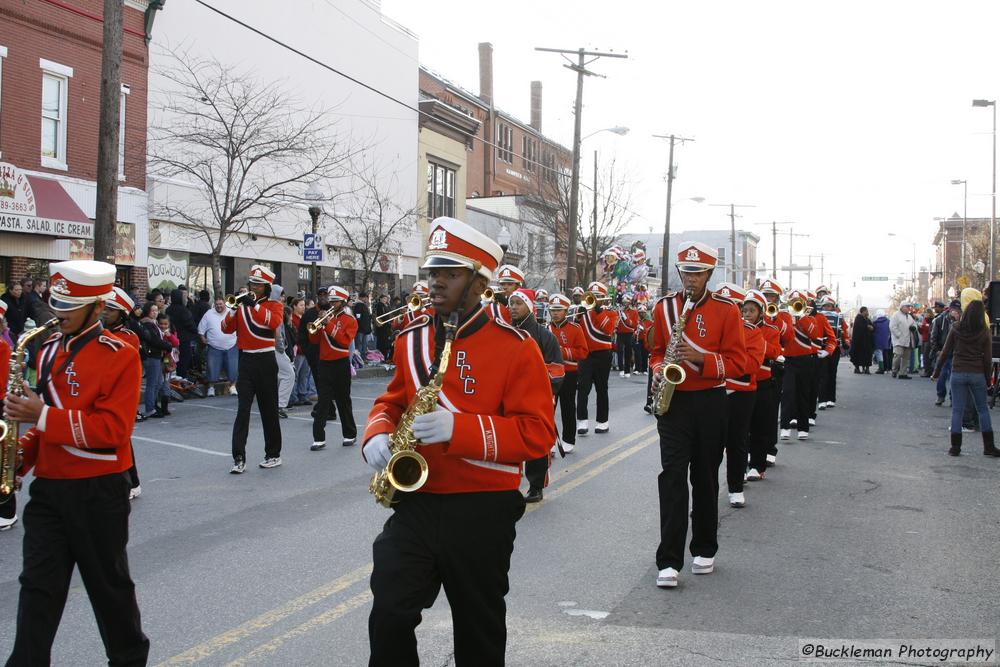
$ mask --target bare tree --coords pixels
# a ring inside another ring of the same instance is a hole
[[[415,231],[415,223],[418,211],[416,206],[402,206],[398,194],[398,172],[390,169],[388,174],[384,173],[373,163],[361,161],[352,171],[349,179],[351,196],[341,198],[342,203],[332,208],[327,217],[333,221],[335,237],[338,244],[349,249],[360,259],[361,281],[362,289],[369,292],[372,288],[372,275],[377,272],[386,273],[388,256],[401,254],[403,240]]]
[[[345,163],[351,155],[333,136],[333,125],[326,111],[299,105],[278,82],[261,81],[247,72],[240,72],[218,60],[195,57],[183,51],[170,50],[163,53],[167,63],[154,71],[165,83],[164,95],[150,104],[155,114],[150,132],[151,140],[149,155],[152,174],[187,181],[197,186],[203,195],[186,202],[170,202],[157,205],[153,212],[179,224],[193,236],[204,238],[211,252],[215,294],[222,293],[220,256],[226,243],[255,234],[276,235],[272,223],[282,209],[302,200],[308,184],[315,181],[324,182],[343,176]]]

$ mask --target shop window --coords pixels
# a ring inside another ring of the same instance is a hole
[[[41,131],[40,144],[41,163],[44,167],[67,170],[67,131],[68,81],[73,75],[72,68],[42,59],[39,64],[43,71],[42,76]]]
[[[455,170],[428,161],[427,174],[427,217],[431,219],[441,216],[455,216]]]

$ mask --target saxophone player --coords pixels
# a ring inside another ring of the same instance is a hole
[[[129,573],[127,551],[130,483],[124,474],[132,464],[130,442],[140,390],[141,366],[138,351],[105,331],[100,320],[105,304],[114,298],[115,266],[101,262],[77,260],[52,264],[49,304],[58,319],[58,330],[39,349],[37,363],[40,395],[25,387],[23,396],[8,395],[5,400],[6,418],[35,425],[19,439],[24,451],[21,474],[35,469],[24,514],[24,558],[13,651],[7,665],[48,665],[51,661],[51,649],[67,597],[74,565],[79,569],[98,624],[110,665],[146,665],[150,643],[142,631],[134,584]]]
[[[501,248],[491,239],[456,219],[443,217],[431,222],[425,262],[435,318],[422,314],[398,336],[394,354],[396,372],[385,393],[374,402],[364,435],[363,457],[380,473],[390,457],[389,438],[419,389],[435,377],[446,334],[444,323],[457,316],[457,325],[436,411],[417,415],[411,424],[418,452],[427,460],[428,478],[418,492],[397,494],[393,513],[374,542],[371,587],[374,596],[369,628],[372,667],[418,665],[415,631],[423,609],[431,605],[444,585],[454,620],[454,652],[456,665],[503,665],[506,641],[505,600],[516,523],[525,510],[525,501],[519,490],[524,462],[546,456],[556,437],[549,377],[537,344],[524,332],[489,316],[479,300],[503,254]]]
[[[676,388],[669,411],[657,417],[662,469],[658,477],[660,520],[660,542],[656,552],[657,586],[668,588],[677,586],[679,573],[683,568],[688,519],[688,478],[690,474],[692,505],[690,516],[692,527],[690,552],[693,557],[692,574],[712,573],[717,549],[719,468],[726,439],[726,378],[738,378],[747,372],[747,356],[740,313],[735,305],[710,293],[706,287],[718,260],[715,250],[700,242],[687,242],[680,245],[676,265],[685,291],[666,293],[654,306],[654,335],[650,361],[654,393],[662,380],[665,353],[674,331],[673,326],[684,310],[686,301],[691,301],[674,360],[686,370],[686,377]]]

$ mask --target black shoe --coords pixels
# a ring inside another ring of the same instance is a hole
[[[650,404],[646,404],[643,408],[644,412],[648,414],[652,414],[652,408]]]
[[[543,493],[541,489],[530,489],[525,497],[525,503],[535,503],[540,502],[543,498]]]
[[[153,419],[158,418],[162,418],[168,415],[164,413],[158,409],[156,410],[155,410],[153,414],[149,415],[148,416],[147,418]]]
[[[875,374],[883,374],[886,372],[882,369],[880,369],[876,371]]]
[[[948,451],[948,455],[953,456],[959,456],[960,454],[962,439],[962,433],[951,433],[950,435],[951,445]]]
[[[859,368],[857,367],[855,367],[853,372],[855,373],[853,374],[861,374],[861,372]]]
[[[159,403],[159,411],[162,413],[161,416],[168,416],[171,414],[168,408],[169,399],[165,397],[161,397]]]
[[[983,431],[982,435],[984,447],[984,455],[996,457],[1000,457],[1000,450],[997,449],[994,444],[994,436],[993,431]]]
[[[864,368],[863,373],[864,374],[870,375],[871,373],[870,368],[866,368],[868,367]]]
[[[147,420],[147,416],[145,414],[141,413],[137,413],[136,417],[135,419],[136,423],[143,422]]]
[[[277,412],[280,418],[285,418],[287,419],[289,415],[288,415],[287,411],[283,408],[278,408]]]
[[[944,399],[942,398],[938,398],[935,402],[935,406],[942,406],[944,402]]]
[[[913,378],[909,375],[900,375],[896,378],[899,379],[911,379]]]

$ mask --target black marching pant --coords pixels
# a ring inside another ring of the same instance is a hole
[[[633,366],[633,335],[630,333],[617,333],[617,346],[619,370],[630,373]]]
[[[777,408],[775,398],[775,386],[771,378],[759,382],[750,419],[748,445],[750,458],[749,467],[762,473],[767,467],[766,456],[770,449],[775,444],[777,436]]]
[[[576,402],[578,379],[578,371],[567,371],[565,375],[556,398],[556,406],[559,411],[562,426],[560,432],[562,441],[571,444],[576,444]]]
[[[373,570],[370,583],[374,599],[369,621],[370,667],[403,667],[419,665],[415,628],[421,621],[421,610],[431,607],[443,585],[451,609],[453,621],[455,665],[490,667],[504,665],[507,633],[505,596],[509,589],[508,572],[516,534],[515,525],[524,513],[525,502],[520,492],[512,491],[445,494],[416,493],[403,494],[373,545]]]
[[[819,402],[836,402],[836,389],[837,375],[841,354],[839,346],[832,354],[825,359],[821,360],[821,368],[819,380],[819,385],[818,398]]]
[[[238,410],[232,433],[232,451],[234,459],[245,460],[251,410],[255,395],[263,427],[265,444],[265,457],[270,458],[280,457],[282,441],[278,412],[278,397],[277,362],[273,351],[258,353],[240,352],[237,378]]]
[[[135,460],[134,447],[130,441],[130,447],[133,463],[129,470],[127,472],[130,482],[131,487],[134,488],[140,486],[140,481]]]
[[[649,353],[641,343],[636,340],[633,344],[635,359],[635,370],[640,373],[649,371],[648,367]]]
[[[24,511],[23,569],[19,579],[21,587],[17,613],[17,627],[13,651],[7,663],[7,667],[51,664],[51,649],[66,601],[74,566],[78,568],[92,606],[110,666],[146,665],[150,642],[142,631],[134,584],[130,576],[127,555],[129,504],[128,495],[130,484],[126,476],[119,473],[84,479],[35,479],[30,486],[30,498]]]
[[[679,571],[683,568],[688,521],[688,481],[690,477],[692,506],[690,514],[692,533],[690,552],[692,556],[714,557],[718,549],[717,535],[718,523],[718,471],[726,439],[727,421],[721,417],[726,414],[726,396],[724,388],[700,391],[675,391],[667,414],[657,418],[662,469],[658,477],[660,521],[660,542],[656,554],[657,569],[672,567]]]
[[[317,380],[319,373],[319,352],[311,353],[307,352],[306,357],[312,376],[314,385],[317,386],[317,404],[318,402],[318,387]],[[337,416],[336,405],[330,402],[328,406],[328,419],[335,420]],[[311,416],[315,417],[316,410],[314,406]]]
[[[0,494],[0,518],[11,519],[15,517],[16,513],[16,493],[13,492],[8,495]]]
[[[578,388],[576,400],[576,416],[578,420],[588,420],[588,405],[589,397],[592,386],[596,388],[596,420],[599,424],[608,422],[609,409],[608,388],[608,382],[611,366],[612,350],[600,350],[591,352],[588,357],[579,363],[578,378]]]
[[[727,464],[727,477],[728,489],[730,493],[738,493],[743,491],[744,476],[747,470],[748,444],[748,433],[756,396],[756,392],[750,391],[735,391],[727,395],[727,414],[728,420],[725,452]],[[719,462],[721,466],[721,452]]]
[[[351,395],[351,378],[350,359],[345,357],[337,360],[321,360],[318,365],[318,373],[316,380],[318,400],[313,412],[313,438],[315,442],[326,442],[325,427],[330,402],[334,402],[341,419],[343,439],[353,439],[357,438],[357,429],[353,414]]]
[[[773,393],[773,417],[772,421],[773,433],[768,451],[769,454],[777,455],[778,430],[780,421],[779,413],[782,403],[784,378],[785,374],[784,364],[780,365],[772,368],[772,376],[771,380]]]
[[[797,431],[809,432],[809,424],[808,420],[815,404],[813,390],[815,382],[815,364],[817,360],[815,356],[805,356],[787,357],[785,363],[785,370],[783,383],[781,409],[781,429],[791,429],[790,420],[797,419]]]

